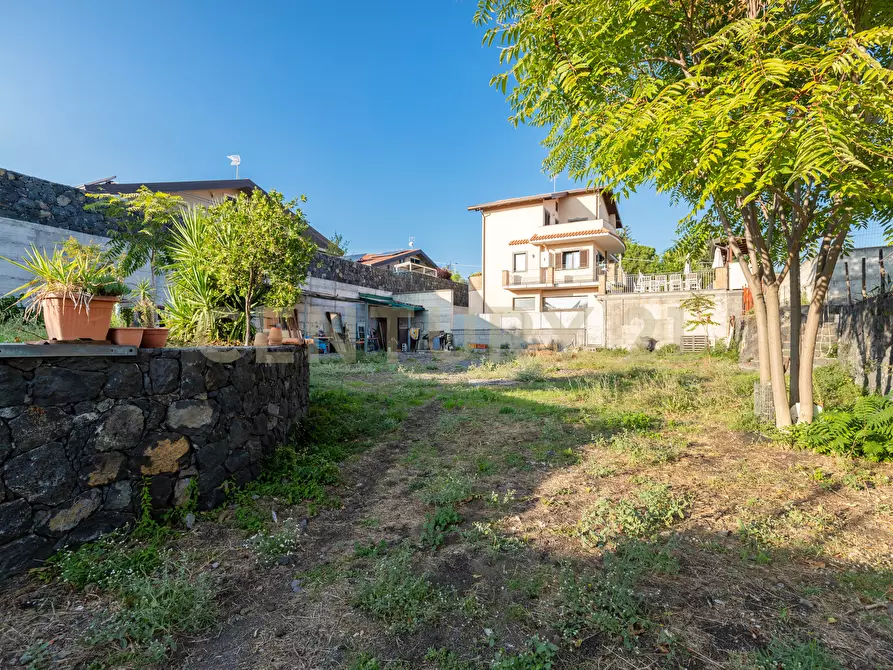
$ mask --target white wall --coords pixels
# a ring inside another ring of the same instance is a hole
[[[82,233],[45,225],[0,217],[0,255],[21,262],[25,253],[33,243],[39,250],[51,253],[55,246],[61,246],[70,236],[84,243],[92,242],[106,247],[110,238]],[[0,260],[0,295],[4,295],[29,281],[32,277],[24,271],[5,261]],[[147,267],[138,271],[127,280],[127,284],[133,286],[139,281],[151,277]]]

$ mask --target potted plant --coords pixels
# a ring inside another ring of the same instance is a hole
[[[34,277],[31,281],[15,289],[10,294],[25,291],[19,301],[27,304],[26,317],[33,318],[40,310],[43,315],[49,340],[69,341],[84,339],[103,341],[107,337],[113,309],[127,289],[117,274],[114,267],[98,245],[81,243],[72,237],[60,249],[56,247],[50,256],[32,244],[21,262],[3,258]]]
[[[154,292],[149,280],[142,280],[137,285],[134,291],[136,299],[133,310],[140,324],[143,328],[142,342],[141,346],[147,348],[163,348],[166,344],[170,329],[157,326],[157,310]]]
[[[111,319],[111,326],[109,330],[107,339],[114,344],[119,345],[140,347],[143,338],[144,328],[128,326],[129,319],[124,316],[120,309],[114,309]]]

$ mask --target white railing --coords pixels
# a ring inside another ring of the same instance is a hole
[[[691,292],[714,289],[715,275],[715,269],[703,269],[686,273],[646,274],[627,274],[620,282],[607,281],[607,293],[648,293],[671,292]]]
[[[432,276],[437,276],[437,269],[409,261],[392,266],[395,273],[417,273]]]

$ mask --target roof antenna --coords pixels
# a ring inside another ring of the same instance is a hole
[[[231,160],[230,166],[235,166],[235,178],[239,180],[239,167],[241,160],[240,155],[235,154],[233,155],[228,155],[227,158]]]
[[[553,175],[553,193],[557,192],[557,186],[556,188],[557,179],[557,175]]]
[[[408,245],[410,249],[413,249],[415,244],[415,238],[411,236],[409,239]]]

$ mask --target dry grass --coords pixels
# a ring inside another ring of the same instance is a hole
[[[554,668],[811,667],[884,668],[893,656],[893,468],[788,450],[740,427],[746,425],[752,377],[727,362],[692,357],[606,354],[549,355],[540,361],[546,374],[517,374],[519,363],[499,360],[492,370],[465,370],[480,357],[440,355],[412,362],[367,362],[357,369],[335,364],[314,372],[316,387],[385,395],[407,411],[400,426],[342,464],[343,484],[332,489],[341,504],[318,511],[288,558],[263,568],[228,510],[205,519],[172,541],[172,549],[190,557],[198,571],[212,572],[220,588],[218,626],[205,639],[183,638],[169,666],[197,668],[438,668],[533,667],[535,640]],[[98,656],[80,642],[85,629],[111,602],[107,596],[24,578],[3,585],[0,665],[14,668],[24,649],[52,639],[45,656],[64,669]],[[423,526],[437,509],[454,509],[462,522],[443,526],[440,543],[423,542]],[[271,502],[282,518],[303,518],[306,507],[282,508]],[[469,386],[481,378],[513,380],[512,385]]]

